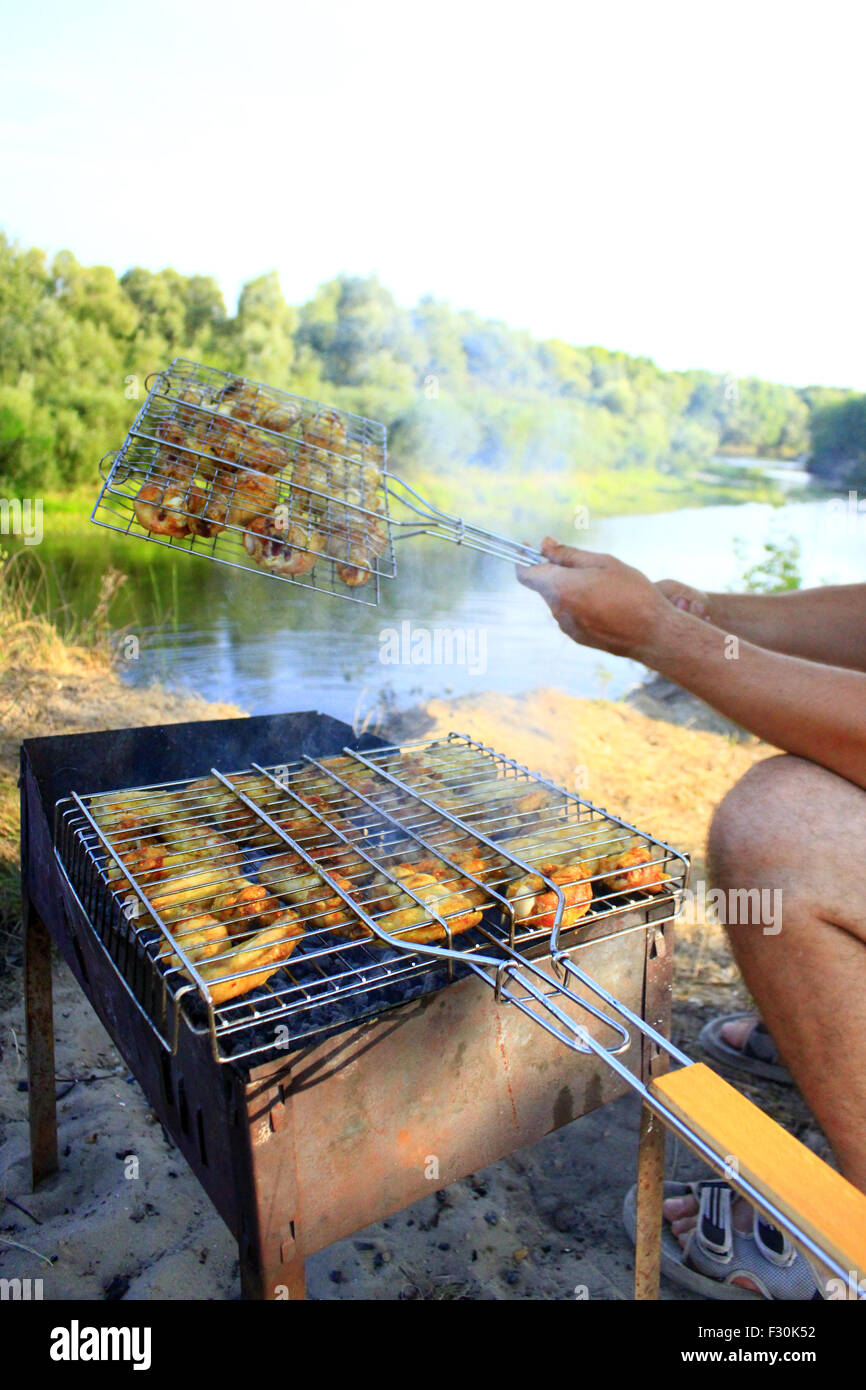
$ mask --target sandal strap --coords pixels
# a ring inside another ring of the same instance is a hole
[[[727,1263],[733,1257],[733,1227],[732,1214],[733,1190],[727,1182],[721,1179],[712,1179],[697,1183],[696,1190],[699,1206],[695,1237],[696,1242],[701,1249],[714,1260]]]
[[[779,1268],[789,1268],[796,1259],[797,1251],[784,1232],[772,1225],[756,1211],[754,1215],[753,1230],[756,1247],[766,1260]]]
[[[744,1056],[769,1064],[779,1065],[780,1057],[776,1043],[762,1019],[758,1020],[744,1040],[741,1050]]]

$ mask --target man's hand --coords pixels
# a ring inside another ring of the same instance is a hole
[[[639,571],[610,556],[564,546],[547,537],[540,548],[550,563],[518,568],[516,577],[526,586],[540,593],[545,599],[562,631],[576,642],[615,654],[641,658],[640,653],[652,645],[670,610],[670,603],[663,593]]]
[[[682,611],[688,612],[710,622],[710,599],[707,593],[674,579],[666,579],[657,582],[656,587],[674,606]]]

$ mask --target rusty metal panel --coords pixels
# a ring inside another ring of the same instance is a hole
[[[625,1083],[593,1056],[570,1051],[509,1005],[498,1005],[488,985],[468,978],[435,995],[403,1007],[369,1027],[357,1028],[293,1057],[292,1086],[300,1213],[304,1253],[309,1254],[492,1162],[625,1092]],[[618,940],[596,942],[580,953],[580,965],[633,1009],[641,1011],[644,989],[645,933],[639,931]],[[566,1010],[604,1041],[606,1030],[573,1004]],[[636,1042],[623,1058],[634,1071],[640,1069],[640,1045]]]

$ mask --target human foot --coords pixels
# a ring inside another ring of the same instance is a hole
[[[709,1298],[757,1297],[773,1300],[808,1300],[821,1297],[811,1267],[781,1231],[769,1223],[721,1178],[684,1184],[665,1182],[664,1217],[681,1250],[678,1260],[665,1255],[665,1244],[671,1236],[663,1237],[663,1269],[671,1278],[700,1290]]]
[[[663,1202],[663,1216],[668,1222],[682,1249],[686,1253],[694,1238],[693,1234],[698,1226],[699,1204],[696,1196],[691,1192],[684,1195],[669,1197]],[[744,1198],[734,1197],[731,1203],[730,1219],[733,1230],[745,1235],[752,1230],[754,1211]],[[757,1294],[762,1292],[754,1280],[742,1275],[729,1280],[733,1285],[748,1289]]]
[[[710,1056],[736,1071],[790,1085],[792,1077],[780,1058],[775,1042],[760,1017],[753,1012],[743,1012],[714,1018],[703,1027],[700,1036],[700,1044]]]

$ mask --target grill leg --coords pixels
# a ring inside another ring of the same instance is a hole
[[[658,1300],[659,1294],[662,1226],[662,1209],[665,1153],[665,1127],[659,1118],[644,1104],[641,1114],[638,1166],[634,1296],[636,1300]]]
[[[31,1147],[31,1163],[33,1188],[58,1170],[57,1121],[56,1113],[51,944],[47,929],[30,904],[25,901],[23,905],[25,928],[25,996],[29,1091],[29,1120]]]

